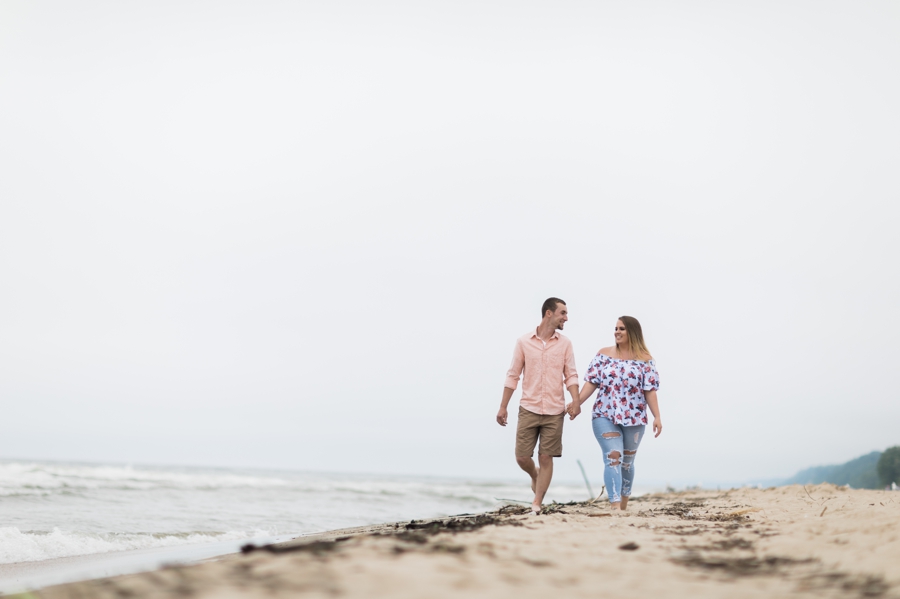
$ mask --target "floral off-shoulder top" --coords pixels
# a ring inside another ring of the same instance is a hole
[[[617,359],[597,353],[588,368],[583,380],[597,385],[598,391],[592,412],[592,418],[604,417],[621,426],[647,425],[647,406],[643,391],[655,390],[659,388],[659,377],[654,360],[646,361]]]

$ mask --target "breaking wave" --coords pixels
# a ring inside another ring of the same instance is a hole
[[[234,540],[239,540],[270,535],[268,531],[224,532],[219,533],[203,532],[193,532],[174,534],[156,534],[146,533],[124,534],[106,534],[98,535],[63,531],[57,528],[47,532],[23,532],[14,527],[0,527],[0,563],[17,563],[116,551],[211,543]]]

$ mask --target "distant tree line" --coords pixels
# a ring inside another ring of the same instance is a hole
[[[894,446],[882,452],[875,451],[840,465],[820,466],[807,469],[786,480],[783,484],[811,484],[830,483],[838,485],[848,485],[853,488],[880,489],[893,483],[900,485],[900,446]]]
[[[900,485],[900,446],[894,446],[886,450],[882,453],[876,466],[877,472],[882,485],[887,486],[893,483]]]

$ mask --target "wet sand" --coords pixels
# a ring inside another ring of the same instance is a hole
[[[246,541],[233,540],[206,544],[148,548],[64,557],[45,560],[0,564],[0,595],[23,589],[37,588],[77,581],[115,576],[148,571],[175,564],[189,564],[237,552]],[[283,535],[282,540],[291,538]]]
[[[710,597],[900,597],[900,493],[846,489],[827,485],[656,494],[633,498],[626,515],[612,514],[605,502],[550,505],[540,517],[523,514],[524,508],[512,507],[485,514],[346,530],[263,547],[202,564],[164,568],[149,572],[61,585],[35,591],[29,596],[49,599],[194,597],[201,598],[298,597],[574,597],[621,596]]]

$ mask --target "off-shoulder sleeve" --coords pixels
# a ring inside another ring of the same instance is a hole
[[[659,377],[654,359],[649,361],[645,363],[642,368],[643,388],[644,391],[659,390]]]
[[[589,365],[584,377],[584,380],[595,385],[601,385],[601,355],[597,354]]]

